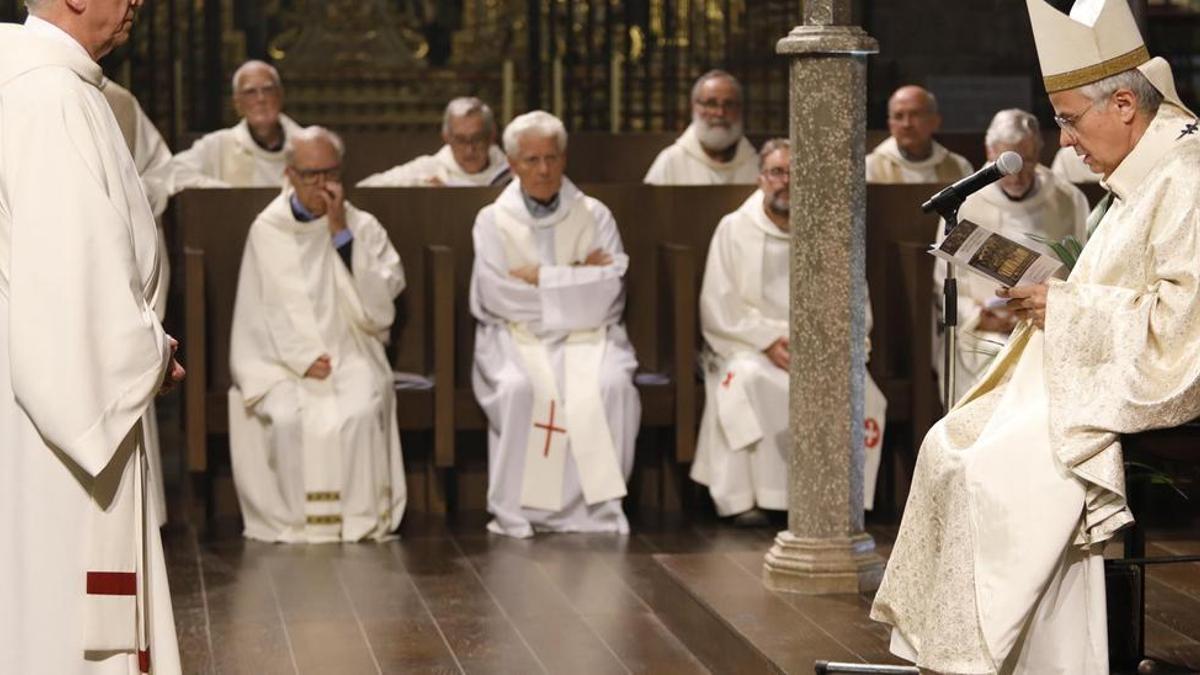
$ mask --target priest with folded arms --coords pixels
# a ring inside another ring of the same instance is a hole
[[[508,162],[503,151],[496,145],[497,129],[493,112],[487,104],[475,97],[460,97],[452,100],[445,109],[442,127],[442,138],[445,144],[437,153],[418,157],[406,163],[368,177],[357,183],[357,187],[482,187],[505,184],[510,178]]]
[[[1016,152],[1023,160],[1021,172],[1003,178],[968,197],[960,208],[959,217],[995,231],[1017,242],[1051,256],[1055,255],[1046,242],[1057,242],[1069,236],[1086,243],[1088,207],[1085,195],[1076,187],[1039,163],[1043,142],[1039,122],[1031,113],[1017,109],[1008,109],[996,113],[985,135],[987,161],[994,161],[1005,152]],[[955,400],[960,400],[983,372],[1016,326],[1016,315],[1004,308],[1006,300],[997,296],[995,282],[975,274],[963,273],[958,277],[958,340]],[[940,312],[945,276],[945,264],[934,265],[934,297]],[[942,381],[944,339],[940,334],[934,336],[934,363],[940,385]],[[940,223],[934,237],[939,243],[944,236],[944,225]]]
[[[155,395],[184,376],[174,359],[175,341],[165,334],[154,312],[159,268],[157,228],[126,142],[101,89],[103,74],[96,61],[127,40],[139,2],[75,2],[39,0],[26,3],[30,13],[25,25],[0,24],[0,300],[0,574],[0,672],[81,675],[97,673],[180,673],[179,655],[154,501],[150,498],[142,419]]]
[[[291,135],[301,128],[292,119],[283,113],[284,97],[283,83],[276,67],[262,61],[251,60],[242,64],[235,72],[232,79],[234,108],[242,118],[236,126],[211,132],[198,139],[189,149],[175,155],[169,164],[148,173],[146,179],[152,193],[170,197],[187,188],[250,187],[281,187],[286,167],[285,149]]]
[[[692,123],[674,143],[660,152],[645,175],[643,183],[655,185],[694,185],[755,184],[758,173],[757,155],[753,146],[744,136],[743,108],[744,100],[742,86],[734,76],[722,70],[712,70],[697,79],[691,93]]]
[[[1121,435],[1181,424],[1200,415],[1200,214],[1200,136],[1196,116],[1180,103],[1167,61],[1150,58],[1126,0],[1077,0],[1067,15],[1041,0],[1026,0],[1044,79],[1064,146],[1073,147],[1102,178],[1109,193],[1094,210],[1095,228],[1068,280],[999,291],[1020,320],[1005,349],[955,408],[928,433],[921,448],[904,516],[871,616],[891,626],[891,651],[928,671],[963,673],[1108,673],[1103,547],[1134,519],[1126,503]]]
[[[935,96],[924,88],[914,85],[906,85],[896,90],[890,98],[887,105],[889,137],[870,152],[866,158],[866,179],[868,183],[898,184],[911,183],[951,183],[972,173],[973,168],[965,158],[948,150],[932,137],[940,129],[942,121]]]
[[[287,186],[251,225],[240,271],[231,338],[231,367],[234,384],[229,393],[230,441],[234,476],[248,539],[281,542],[330,542],[386,539],[399,525],[407,501],[396,415],[392,372],[384,348],[394,317],[394,301],[406,284],[400,259],[377,219],[346,201],[340,179],[344,150],[340,137],[318,126],[294,131],[288,153]]]
[[[637,360],[621,320],[624,303],[624,278],[629,262],[611,212],[564,177],[568,137],[560,119],[537,110],[515,118],[505,129],[503,143],[516,179],[477,217],[473,231],[475,258],[470,290],[470,310],[477,320],[473,382],[475,394],[488,419],[490,532],[522,538],[544,531],[628,533],[629,527],[621,505],[631,467],[642,406],[632,380]]]

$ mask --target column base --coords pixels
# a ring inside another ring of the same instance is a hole
[[[813,595],[834,594],[852,594],[874,591],[879,587],[883,576],[884,560],[876,553],[873,538],[867,533],[844,537],[822,539],[797,537],[789,531],[782,531],[777,537],[764,562],[763,581],[769,590]]]

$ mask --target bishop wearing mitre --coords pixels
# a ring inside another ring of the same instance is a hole
[[[634,443],[640,420],[640,400],[632,379],[637,360],[621,320],[624,303],[624,278],[629,262],[611,212],[564,177],[568,136],[560,120],[547,113],[536,111],[515,118],[505,129],[503,143],[516,179],[478,216],[473,231],[475,258],[470,291],[470,308],[477,321],[473,388],[488,420],[490,532],[522,538],[539,531],[628,533],[629,527],[621,505],[633,461]]]
[[[1026,0],[1045,83],[1061,131],[1060,143],[1075,148],[1109,191],[1093,213],[1097,225],[1067,280],[999,290],[1020,320],[1007,345],[971,390],[926,436],[920,451],[904,517],[871,616],[891,626],[891,651],[928,671],[962,673],[1108,673],[1103,546],[1135,518],[1127,506],[1120,435],[1181,424],[1200,415],[1200,214],[1195,201],[1200,189],[1200,138],[1196,116],[1180,103],[1168,63],[1149,56],[1126,0],[1077,0],[1067,16],[1042,0]]]

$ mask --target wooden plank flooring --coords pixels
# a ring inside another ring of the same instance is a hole
[[[760,584],[762,557],[776,529],[738,530],[713,522],[640,527],[630,536],[557,535],[522,541],[487,535],[480,517],[453,524],[415,518],[405,524],[402,539],[384,544],[305,546],[266,545],[230,536],[201,542],[190,529],[170,530],[164,537],[185,672],[201,674],[512,673],[706,673],[705,663],[721,665],[714,672],[811,672],[813,659],[897,663],[886,651],[887,631],[866,618],[869,596],[809,597],[768,593]],[[1200,672],[1200,565],[1152,567],[1148,580],[1147,637],[1152,656]],[[687,599],[670,575],[692,575],[713,580],[710,599],[738,621],[737,628],[786,658],[777,669],[730,648],[728,625],[685,609]],[[1200,553],[1196,539],[1152,539],[1148,554]],[[881,552],[886,553],[895,528],[873,528]]]
[[[706,673],[706,669],[660,620],[638,589],[639,561],[652,565],[650,552],[681,549],[687,532],[674,532],[656,544],[651,536],[548,536],[525,542],[487,535],[480,522],[458,527],[408,525],[401,540],[380,544],[309,546],[269,545],[232,538],[201,542],[187,529],[164,534],[184,668],[187,673],[590,673]],[[764,536],[751,540],[761,548]]]

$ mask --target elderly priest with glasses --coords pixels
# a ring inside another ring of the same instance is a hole
[[[477,321],[472,388],[488,419],[488,509],[493,517],[487,528],[497,534],[526,538],[539,531],[628,533],[629,525],[622,509],[641,412],[640,399],[632,380],[637,360],[621,319],[625,300],[624,278],[629,264],[612,212],[565,177],[567,134],[561,121],[547,112],[535,111],[517,117],[505,128],[503,144],[516,177],[492,204],[479,211],[473,230],[475,257],[470,289],[470,309]]]
[[[394,301],[406,284],[400,259],[377,219],[346,201],[340,179],[344,149],[339,136],[318,126],[295,131],[288,149],[288,185],[251,225],[239,276],[231,339],[231,367],[234,383],[229,392],[230,440],[234,475],[248,539],[284,542],[318,542],[382,540],[398,527],[405,508],[406,496],[391,369],[383,348],[394,318]]]
[[[1180,103],[1168,63],[1148,55],[1126,0],[1078,0],[1067,15],[1040,0],[1027,0],[1045,85],[1062,131],[1060,139],[1101,176],[1108,193],[1093,212],[1094,232],[1067,280],[1000,291],[1021,320],[1004,350],[957,406],[927,434],[921,449],[903,521],[871,616],[891,626],[891,651],[929,671],[963,673],[1108,673],[1103,546],[1134,519],[1126,503],[1120,435],[1180,424],[1200,415],[1200,210],[1200,136],[1195,115]]]

